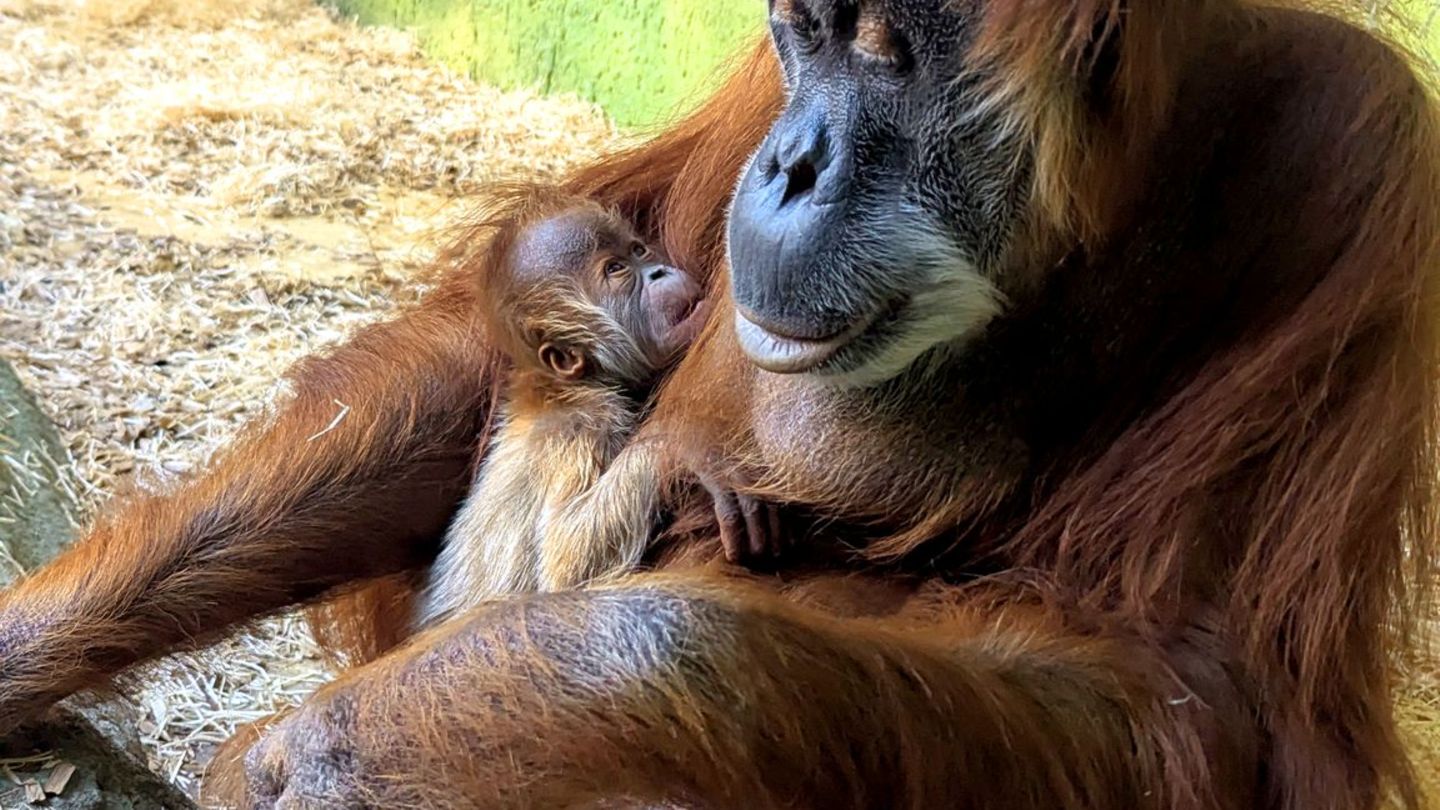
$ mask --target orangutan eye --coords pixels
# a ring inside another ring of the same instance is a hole
[[[613,259],[606,262],[603,270],[606,277],[616,277],[625,273],[628,269],[628,265],[622,261]]]
[[[913,58],[909,43],[903,34],[874,12],[867,9],[858,16],[852,45],[857,52],[867,59],[886,66],[899,73],[907,73],[913,64]]]
[[[638,261],[642,261],[650,257],[650,250],[644,243],[636,242],[632,247],[631,253],[633,258]]]
[[[801,51],[812,54],[818,49],[821,33],[819,21],[806,6],[797,3],[791,5],[786,20],[789,24],[797,44]]]

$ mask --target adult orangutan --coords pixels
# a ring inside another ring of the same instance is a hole
[[[1440,254],[1440,156],[1431,101],[1403,59],[1359,29],[1317,14],[1218,0],[773,0],[772,39],[702,110],[653,142],[578,171],[569,190],[617,207],[678,264],[714,278],[717,311],[642,427],[690,467],[746,496],[794,504],[817,519],[785,570],[771,579],[726,572],[715,533],[681,516],[653,571],[616,586],[487,604],[346,675],[267,731],[234,774],[249,806],[504,807],[673,804],[692,807],[1371,808],[1387,790],[1420,805],[1390,714],[1390,661],[1423,597],[1434,536],[1435,275]],[[462,490],[493,391],[490,352],[474,338],[464,256],[421,307],[298,369],[293,400],[174,494],[133,502],[98,524],[86,540],[0,600],[0,713],[6,725],[148,656],[212,639],[240,620],[426,564]],[[322,436],[339,399],[350,415]],[[372,619],[394,615],[371,589]]]

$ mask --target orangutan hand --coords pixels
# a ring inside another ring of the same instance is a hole
[[[250,810],[307,810],[325,808],[359,808],[375,806],[366,800],[359,776],[353,742],[356,738],[353,699],[344,688],[328,688],[318,693],[270,729],[245,755],[245,772],[248,784],[248,798]]]
[[[749,482],[726,482],[710,475],[699,475],[699,482],[712,498],[722,544],[728,561],[751,566],[763,566],[778,558],[789,545],[789,538],[779,505],[748,494],[743,491]]]

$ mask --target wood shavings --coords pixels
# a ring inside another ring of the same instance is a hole
[[[58,763],[42,785],[44,793],[50,795],[61,795],[76,770],[75,766],[67,762]]]
[[[311,436],[306,440],[312,442],[336,429],[350,412],[351,408],[348,404],[343,403],[338,400],[334,400],[333,403],[339,407],[339,411],[330,423],[320,431]]]

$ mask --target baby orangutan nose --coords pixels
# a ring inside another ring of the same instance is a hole
[[[708,310],[705,306],[704,289],[687,273],[669,265],[657,263],[646,268],[644,276],[646,280],[646,310],[659,318],[653,327],[658,351],[667,356],[682,350],[694,340],[703,324]]]

